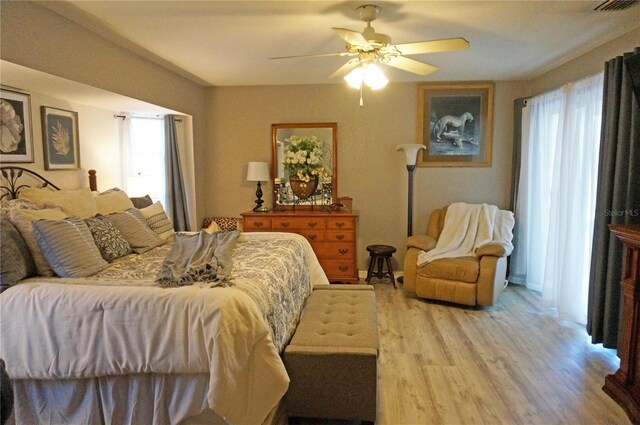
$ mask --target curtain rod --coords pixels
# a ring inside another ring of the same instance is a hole
[[[124,115],[120,115],[114,114],[114,118],[119,119],[117,118],[122,118],[124,121],[127,117]],[[159,116],[157,117],[132,117],[134,118],[153,119],[161,119]],[[184,121],[182,119],[178,118],[174,118],[174,121],[180,122]]]

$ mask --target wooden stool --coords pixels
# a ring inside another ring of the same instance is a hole
[[[391,262],[392,254],[396,252],[396,248],[388,245],[370,245],[365,248],[370,254],[370,261],[367,273],[366,282],[370,282],[371,278],[374,277],[381,279],[388,276],[391,280],[392,283],[395,289],[396,285]],[[386,262],[387,267],[387,271],[383,272],[383,263]],[[373,271],[377,262],[377,272]]]

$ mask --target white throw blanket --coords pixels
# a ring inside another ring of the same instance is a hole
[[[513,250],[512,240],[513,236],[512,231],[514,224],[514,217],[512,211],[500,210],[495,205],[480,204],[452,203],[447,209],[444,226],[435,248],[427,252],[423,251],[418,256],[418,267],[422,266],[436,259],[475,256],[476,249],[488,243],[494,243],[503,246],[507,255]]]

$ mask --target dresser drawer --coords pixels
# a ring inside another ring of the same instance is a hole
[[[343,243],[323,242],[311,243],[316,254],[319,259],[355,259],[355,248],[353,243]]]
[[[350,260],[326,260],[320,259],[319,261],[329,280],[333,280],[348,279],[356,277],[357,273],[354,262]]]
[[[337,217],[335,218],[329,218],[325,221],[327,221],[327,229],[331,230],[335,230],[354,229],[355,227],[355,220],[352,218],[341,218]]]
[[[348,230],[344,231],[326,231],[324,240],[330,242],[352,242],[355,240],[355,236],[353,230]]]
[[[267,231],[271,230],[271,219],[267,217],[244,217],[243,228],[246,231]]]
[[[325,230],[325,222],[324,218],[316,217],[274,217],[272,220],[272,226],[273,230],[282,231],[311,230]]]
[[[322,231],[323,230],[317,231],[310,230],[312,231],[304,230],[300,230],[296,232],[298,233],[306,238],[310,243],[317,242],[322,242],[326,240],[326,232]]]

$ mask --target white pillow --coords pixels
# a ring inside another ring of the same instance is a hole
[[[95,197],[97,208],[97,213],[104,215],[108,215],[112,213],[125,211],[134,207],[133,203],[125,192],[117,188],[101,193]]]
[[[206,233],[210,234],[221,231],[221,229],[219,225],[214,221],[211,221],[211,222],[208,227],[204,229]]]
[[[140,209],[141,213],[145,218],[150,228],[165,241],[173,240],[175,236],[175,231],[163,208],[162,204],[159,201],[150,206]]]
[[[19,194],[19,198],[24,198],[28,199],[42,208],[59,208],[65,213],[70,216],[76,216],[85,219],[95,216],[98,212],[95,198],[92,194],[89,188],[69,190],[53,190],[45,188],[41,189],[37,188],[23,188]]]

